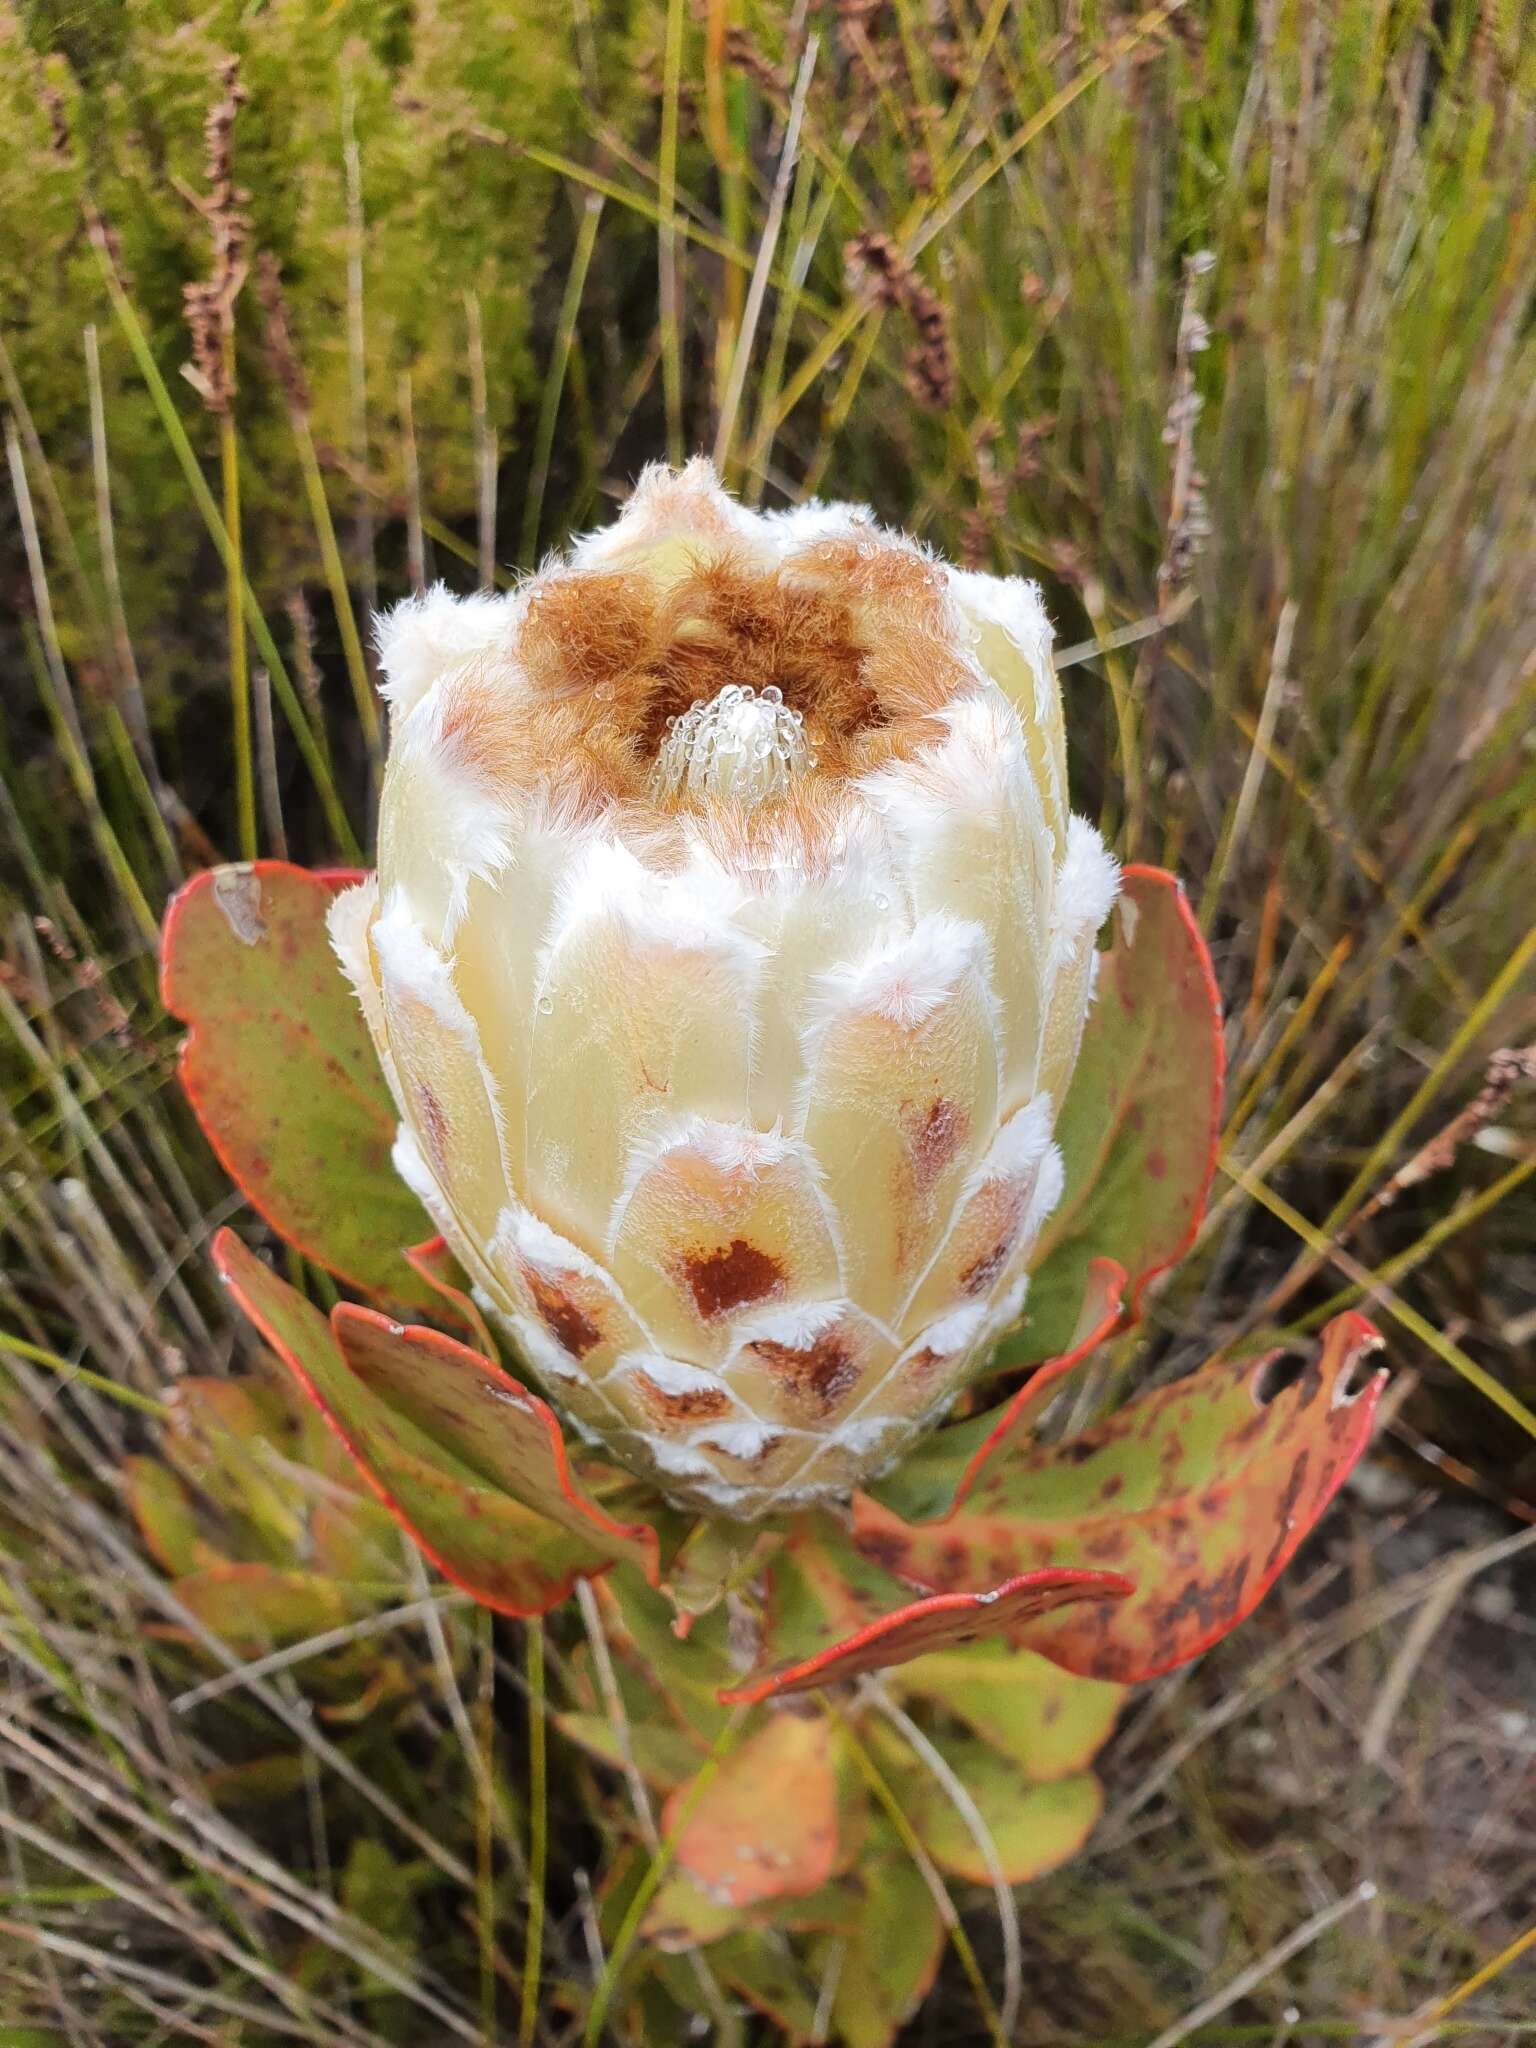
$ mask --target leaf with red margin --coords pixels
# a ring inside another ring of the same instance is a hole
[[[658,1539],[654,1528],[615,1520],[581,1489],[570,1468],[560,1424],[549,1406],[494,1363],[442,1333],[419,1326],[404,1327],[369,1309],[344,1303],[332,1311],[331,1330],[353,1375],[397,1419],[403,1419],[480,1479],[611,1558],[630,1562],[654,1586],[659,1576]]]
[[[675,1863],[710,1897],[738,1908],[814,1892],[833,1875],[838,1852],[838,1796],[833,1754],[833,1725],[824,1715],[784,1712],[771,1715],[741,1746],[729,1754],[687,1814],[674,1846]],[[689,1788],[679,1787],[663,1811],[663,1828],[668,1832]]]
[[[1100,955],[1097,984],[1074,1073],[1054,1133],[1066,1167],[1063,1196],[1039,1237],[1022,1330],[996,1354],[994,1367],[1018,1366],[1065,1351],[1071,1343],[1092,1258],[1117,1261],[1130,1277],[1125,1320],[1136,1321],[1148,1283],[1184,1255],[1198,1227],[1216,1158],[1224,1067],[1220,998],[1207,949],[1177,878],[1157,868],[1126,867],[1109,949]]]
[[[1005,1632],[1034,1646],[1034,1636],[1053,1610],[1076,1602],[1112,1602],[1131,1594],[1131,1582],[1113,1571],[1056,1566],[1029,1572],[998,1571],[982,1586],[913,1598],[909,1588],[857,1549],[829,1517],[809,1514],[799,1519],[771,1567],[770,1624],[763,1663],[717,1696],[725,1703],[751,1702],[835,1683],[985,1635]]]
[[[568,1595],[577,1577],[602,1572],[614,1559],[614,1549],[601,1543],[595,1524],[590,1539],[579,1537],[494,1488],[477,1472],[372,1393],[348,1366],[339,1343],[319,1311],[261,1262],[227,1229],[213,1243],[214,1260],[239,1304],[321,1412],[371,1490],[444,1577],[493,1610],[518,1617],[546,1611]]]
[[[438,1235],[419,1244],[404,1247],[401,1256],[437,1298],[436,1310],[469,1332],[474,1346],[481,1354],[494,1360],[499,1358],[499,1349],[480,1310],[468,1292],[469,1280],[444,1238]]]
[[[425,1308],[436,1297],[397,1249],[422,1239],[430,1225],[390,1162],[398,1118],[358,1005],[330,947],[325,915],[338,890],[361,877],[354,871],[311,872],[275,860],[200,872],[175,895],[165,914],[160,992],[166,1009],[189,1026],[181,1054],[181,1080],[196,1116],[225,1170],[262,1217],[300,1251],[355,1286]]]
[[[1126,1601],[1042,1617],[1030,1631],[1027,1646],[1078,1675],[1126,1683],[1153,1677],[1199,1654],[1253,1611],[1365,1448],[1385,1374],[1352,1391],[1356,1365],[1381,1339],[1361,1316],[1346,1313],[1325,1327],[1320,1347],[1291,1385],[1280,1385],[1279,1353],[1259,1360],[1214,1361],[1188,1378],[1132,1403],[1097,1428],[1067,1443],[992,1463],[980,1474],[964,1510],[945,1523],[912,1529],[863,1496],[854,1502],[854,1540],[863,1552],[910,1583],[955,1593],[995,1582],[1000,1574],[1079,1564],[1124,1571],[1136,1584]]]
[[[1004,1444],[1025,1438],[1045,1404],[1059,1391],[1062,1378],[1090,1356],[1120,1326],[1126,1273],[1114,1260],[1091,1260],[1077,1327],[1068,1351],[1042,1364],[1005,1404],[937,1431],[923,1440],[895,1471],[869,1488],[873,1499],[907,1522],[922,1522],[946,1517],[964,1500],[980,1469]]]

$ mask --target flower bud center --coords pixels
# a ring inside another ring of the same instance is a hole
[[[796,780],[815,766],[816,757],[805,736],[801,714],[785,705],[779,687],[770,685],[759,692],[749,685],[729,684],[708,700],[697,699],[684,715],[667,721],[668,730],[651,772],[650,793],[656,803],[686,799],[725,801],[749,808],[786,795]]]

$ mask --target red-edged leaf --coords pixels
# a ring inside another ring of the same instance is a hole
[[[914,1598],[908,1588],[855,1548],[828,1517],[806,1515],[797,1524],[771,1566],[771,1624],[763,1662],[738,1683],[718,1693],[724,1703],[749,1702],[829,1684],[906,1661],[933,1650],[1002,1632],[1031,1639],[1052,1610],[1075,1602],[1112,1602],[1130,1593],[1130,1582],[1114,1572],[1074,1567],[992,1575],[986,1585]]]
[[[456,1257],[439,1234],[419,1244],[405,1247],[401,1253],[406,1262],[437,1298],[437,1309],[470,1333],[472,1345],[484,1356],[495,1359],[499,1356],[499,1349],[480,1310],[467,1290],[469,1283]]]
[[[1046,1403],[1058,1392],[1061,1380],[1111,1335],[1122,1319],[1126,1273],[1114,1260],[1092,1259],[1071,1346],[1057,1358],[1043,1362],[1006,1404],[943,1429],[924,1439],[893,1473],[870,1488],[873,1498],[904,1521],[926,1521],[947,1516],[963,1501],[984,1465],[1007,1445],[1025,1438]]]
[[[1224,1063],[1219,995],[1206,948],[1179,882],[1161,869],[1126,867],[1109,949],[1100,956],[1098,982],[1074,1074],[1054,1133],[1066,1165],[1063,1197],[1040,1235],[1021,1334],[999,1352],[996,1364],[1017,1366],[1070,1348],[1092,1258],[1116,1260],[1130,1277],[1125,1317],[1136,1319],[1147,1284],[1184,1254],[1198,1225],[1216,1156]]]
[[[837,1785],[832,1752],[833,1723],[818,1712],[807,1718],[789,1711],[772,1714],[752,1736],[726,1758],[688,1814],[674,1845],[675,1863],[712,1898],[737,1907],[811,1893],[828,1880],[836,1864],[838,1841]],[[669,1832],[678,1807],[687,1796],[686,1786],[671,1795],[662,1820]]]
[[[162,942],[162,1000],[190,1028],[181,1053],[181,1076],[188,1098],[221,1163],[256,1210],[289,1242],[351,1284],[405,1302],[431,1306],[435,1296],[397,1249],[424,1238],[427,1219],[390,1164],[397,1116],[356,1001],[331,949],[324,918],[336,893],[359,876],[349,871],[310,872],[275,860],[206,870],[184,885],[167,909]]]
[[[571,1471],[559,1422],[550,1408],[497,1365],[440,1332],[424,1327],[404,1327],[371,1310],[343,1303],[334,1310],[330,1323],[346,1363],[363,1386],[478,1477],[611,1558],[631,1562],[654,1586],[658,1577],[658,1538],[653,1528],[613,1520],[580,1486]]]
[[[1197,1655],[1243,1619],[1263,1597],[1366,1446],[1384,1374],[1352,1390],[1356,1364],[1381,1341],[1364,1318],[1348,1313],[1326,1326],[1320,1348],[1292,1384],[1282,1386],[1279,1353],[1257,1361],[1215,1361],[1190,1377],[1129,1405],[1096,1429],[1060,1447],[1039,1447],[989,1466],[962,1511],[944,1524],[912,1529],[868,1499],[856,1498],[854,1539],[862,1550],[911,1583],[954,1592],[992,1582],[1000,1571],[1092,1564],[1126,1573],[1137,1588],[1129,1599],[1045,1617],[1030,1631],[1028,1646],[1080,1675],[1124,1682],[1152,1677]]]
[[[606,1569],[614,1553],[579,1537],[484,1482],[483,1476],[382,1401],[351,1370],[326,1320],[226,1229],[214,1240],[214,1259],[242,1308],[321,1412],[372,1491],[443,1575],[489,1608],[515,1616],[545,1612],[566,1596],[577,1577]]]

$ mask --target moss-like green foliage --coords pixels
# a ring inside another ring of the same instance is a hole
[[[0,325],[39,434],[65,479],[89,487],[87,391],[81,330],[99,326],[120,549],[140,631],[163,617],[200,537],[151,403],[113,319],[81,208],[91,198],[116,237],[122,270],[171,387],[188,352],[181,288],[210,271],[209,230],[194,201],[205,193],[203,125],[225,56],[238,54],[247,101],[235,122],[234,164],[250,225],[250,248],[279,258],[310,393],[312,430],[326,468],[351,470],[339,487],[351,504],[362,476],[384,511],[401,488],[400,377],[409,371],[424,498],[447,517],[474,502],[467,294],[477,299],[492,417],[507,421],[532,381],[526,335],[554,182],[519,147],[566,138],[577,115],[564,0],[279,0],[268,6],[140,0],[84,10],[48,3],[0,21],[0,245],[29,257],[0,271]],[[257,574],[274,574],[295,543],[314,552],[287,422],[261,349],[259,308],[249,285],[236,307],[246,502],[260,535]]]

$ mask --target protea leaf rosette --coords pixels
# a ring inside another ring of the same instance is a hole
[[[610,1573],[614,1622],[638,1643],[670,1602],[691,1687],[749,1701],[913,1660],[914,1683],[984,1635],[1114,1686],[1194,1656],[1261,1599],[1367,1442],[1377,1383],[1356,1384],[1375,1333],[1357,1316],[1336,1319],[1298,1374],[1267,1358],[1220,1358],[1051,1449],[1034,1424],[1098,1342],[1136,1320],[1146,1285],[1191,1243],[1211,1171],[1221,1079],[1220,1018],[1206,949],[1171,877],[1116,865],[1068,804],[1060,695],[1033,586],[954,571],[853,507],[750,515],[700,465],[647,473],[619,521],[504,597],[431,594],[389,614],[379,638],[393,722],[375,875],[310,874],[273,862],[201,875],[172,904],[164,948],[166,1005],[190,1024],[183,1078],[210,1138],[267,1222],[363,1297],[322,1313],[226,1231],[215,1255],[250,1315],[326,1417],[370,1489],[447,1575],[504,1613],[542,1612],[583,1576]]]

